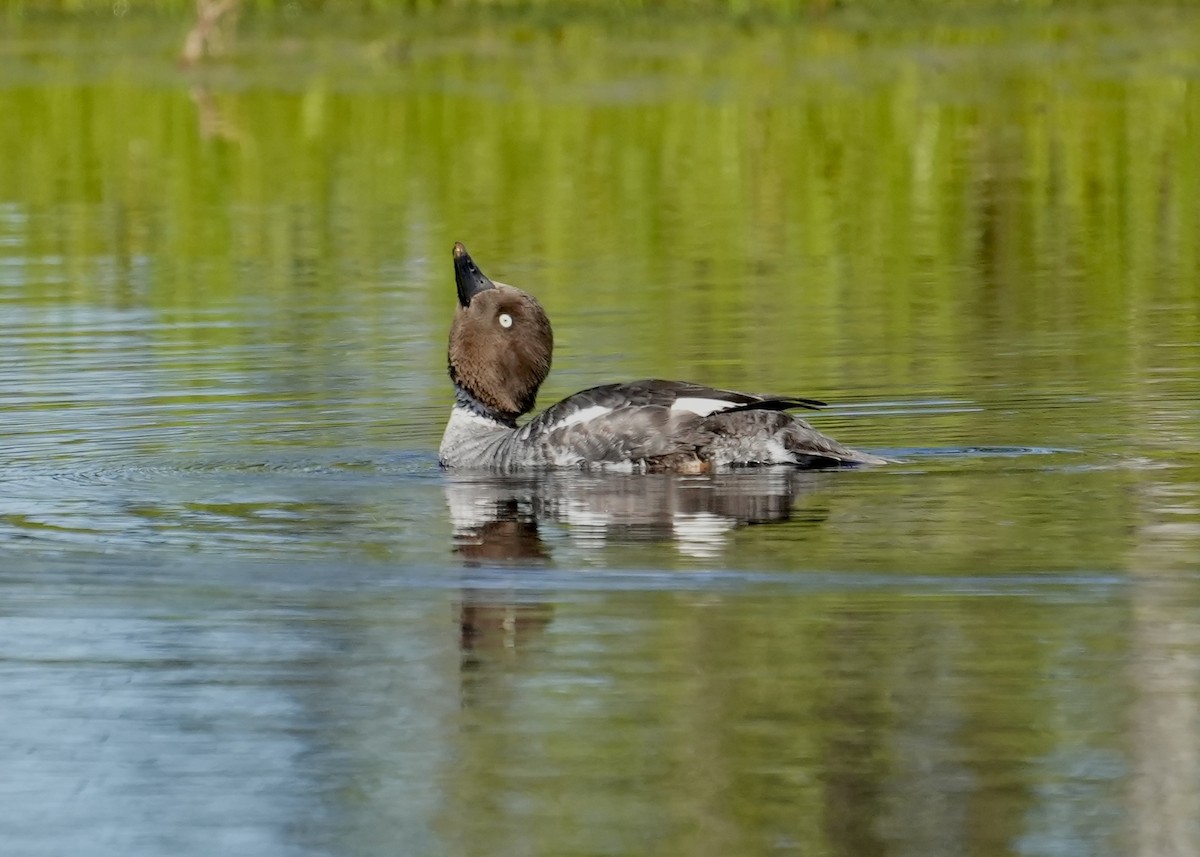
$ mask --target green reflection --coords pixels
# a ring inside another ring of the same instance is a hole
[[[147,56],[132,43],[86,58],[84,35],[42,42],[31,34],[5,62],[22,72],[4,91],[0,157],[22,168],[0,174],[0,197],[18,205],[24,288],[62,297],[61,278],[77,299],[101,303],[136,300],[163,312],[194,313],[250,294],[288,303],[364,301],[363,340],[397,287],[435,324],[445,317],[444,260],[448,239],[464,237],[487,268],[537,291],[562,330],[559,366],[577,374],[588,320],[607,319],[603,353],[624,355],[611,372],[702,375],[714,382],[794,387],[798,368],[824,394],[901,389],[949,390],[993,379],[1029,388],[1066,383],[1131,393],[1141,385],[1151,342],[1195,340],[1197,320],[1197,87],[1178,71],[1194,64],[1197,31],[1173,20],[1116,38],[1104,17],[1035,22],[860,30],[833,19],[780,29],[689,28],[627,34],[581,24],[559,31],[489,29],[415,42],[403,56],[380,58],[362,45],[313,42],[264,65],[251,59],[278,54],[278,36],[249,32],[237,63],[184,75],[170,68],[169,42]],[[153,282],[143,295],[130,293],[140,268]],[[652,337],[639,315],[671,320]],[[284,312],[271,322],[296,328]]]

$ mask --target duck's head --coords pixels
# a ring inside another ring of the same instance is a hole
[[[454,243],[453,254],[458,302],[449,337],[448,361],[450,377],[456,386],[497,417],[509,421],[533,409],[538,389],[549,374],[553,347],[553,336],[549,319],[536,299],[517,288],[493,281],[484,275],[461,243]]]

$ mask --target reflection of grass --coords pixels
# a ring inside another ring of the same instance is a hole
[[[742,28],[725,23],[542,28],[511,21],[419,39],[392,17],[365,37],[354,26],[323,36],[314,19],[296,24],[306,39],[279,36],[280,25],[249,21],[230,60],[187,76],[173,67],[179,40],[144,22],[134,29],[45,30],[2,62],[20,73],[1,95],[0,159],[23,168],[0,171],[0,198],[20,203],[22,256],[59,271],[75,299],[143,301],[179,313],[228,303],[240,294],[271,295],[282,306],[362,299],[375,320],[395,311],[399,288],[407,318],[427,319],[440,338],[446,303],[441,289],[450,241],[466,239],[489,274],[534,288],[551,310],[563,343],[549,396],[587,382],[634,374],[672,374],[821,395],[892,387],[919,377],[927,389],[958,389],[986,376],[1029,384],[1066,377],[1096,384],[1127,375],[1125,361],[1147,359],[1144,348],[1061,347],[1063,342],[1148,341],[1196,330],[1199,161],[1193,127],[1200,96],[1178,70],[1193,67],[1200,27],[1061,13],[1051,21],[962,20],[875,26],[839,19],[781,28]],[[25,286],[62,299],[54,277],[37,276]],[[589,319],[607,319],[603,344],[589,338]],[[204,110],[199,117],[187,91],[203,82]],[[225,139],[197,133],[202,126],[236,130]],[[137,271],[154,287],[133,295]],[[364,349],[382,328],[363,324]],[[589,367],[583,356],[618,355]],[[186,335],[220,335],[203,326]]]

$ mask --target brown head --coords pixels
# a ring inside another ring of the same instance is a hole
[[[497,416],[509,422],[534,408],[537,392],[550,370],[553,342],[551,325],[542,307],[532,296],[514,287],[491,281],[479,269],[461,243],[455,243],[453,252],[458,303],[450,333],[448,354],[449,374],[455,385]]]

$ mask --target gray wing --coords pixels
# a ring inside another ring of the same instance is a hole
[[[678,469],[687,462],[726,465],[793,464],[804,468],[883,463],[883,459],[844,446],[785,411],[792,407],[820,405],[815,400],[747,394],[683,382],[650,380],[591,388],[574,395],[548,409],[520,431],[539,443],[548,464],[644,462],[649,466]]]
[[[686,382],[649,379],[635,382],[599,386],[574,394],[546,410],[522,429],[528,439],[540,442],[551,460],[558,456],[593,462],[614,462],[648,460],[680,454],[703,456],[702,449],[712,438],[712,432],[704,427],[705,419],[712,415],[766,411],[790,419],[780,412],[788,408],[802,407],[815,408],[824,404],[816,400],[792,397],[758,395],[720,389]]]

